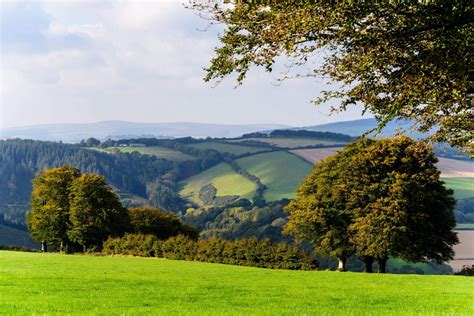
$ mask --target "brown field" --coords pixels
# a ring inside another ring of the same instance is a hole
[[[290,152],[297,155],[301,157],[307,161],[313,164],[322,160],[327,157],[336,153],[337,151],[342,149],[342,147],[337,147],[333,148],[325,148],[311,149],[307,149],[291,150]]]
[[[444,158],[438,158],[439,160],[437,166],[441,171],[443,177],[474,177],[474,163],[452,159]]]
[[[474,177],[474,163],[467,161],[462,161],[453,159],[445,158],[438,158],[439,160],[437,166],[440,170],[444,178],[460,177],[464,178],[469,177]],[[337,148],[330,148],[308,149],[292,150],[289,151],[301,157],[309,162],[313,164],[320,161],[328,156],[333,154],[342,149],[341,147]]]
[[[457,232],[460,243],[454,247],[455,255],[455,259],[449,262],[449,264],[455,272],[460,270],[463,265],[474,265],[474,230],[459,230]]]

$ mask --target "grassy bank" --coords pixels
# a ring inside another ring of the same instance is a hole
[[[204,315],[241,314],[269,315],[284,314],[336,314],[340,315],[383,314],[459,314],[469,315],[474,313],[474,278],[449,276],[389,275],[369,275],[361,273],[316,272],[273,270],[204,263],[141,258],[80,256],[52,254],[24,253],[0,251],[0,310],[2,314],[62,314],[69,313],[92,314],[200,314]]]

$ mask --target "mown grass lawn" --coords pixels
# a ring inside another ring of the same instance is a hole
[[[322,315],[326,314],[337,315],[412,315],[427,314],[474,315],[474,278],[453,276],[383,275],[376,274],[272,270],[195,262],[173,261],[152,258],[100,257],[73,255],[26,253],[0,251],[0,314],[89,314],[106,315],[110,314],[159,315],[189,314],[212,315],[234,314],[247,315]]]

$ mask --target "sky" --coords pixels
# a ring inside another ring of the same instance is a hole
[[[278,72],[269,74],[260,69],[253,69],[242,86],[237,87],[234,78],[228,78],[218,85],[203,82],[204,67],[208,66],[223,27],[207,29],[207,22],[201,19],[192,10],[184,8],[182,0],[132,1],[2,1],[0,5],[1,19],[0,128],[54,123],[81,123],[114,120],[141,122],[193,122],[239,124],[270,123],[304,126],[361,118],[360,107],[335,115],[329,115],[329,104],[317,107],[311,103],[325,87],[324,83],[311,79],[292,79],[277,85]],[[282,70],[287,62],[282,59],[278,65]]]

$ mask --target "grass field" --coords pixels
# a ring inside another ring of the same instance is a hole
[[[193,262],[138,258],[78,256],[53,254],[25,253],[0,251],[0,310],[2,315],[48,314],[131,315],[349,315],[472,315],[474,311],[474,278],[450,276],[387,275],[369,275],[361,273],[314,272],[273,270]]]
[[[2,225],[0,225],[0,245],[5,246],[12,246],[32,248],[38,248],[39,245],[34,242],[30,237],[28,233],[21,230],[15,229]],[[0,313],[1,315],[1,310]]]
[[[248,153],[253,153],[265,151],[271,149],[269,148],[261,147],[257,147],[241,145],[237,145],[215,142],[202,142],[204,143],[199,143],[188,145],[195,148],[204,150],[209,149],[215,150],[219,152],[225,152],[230,153],[236,155],[240,155]]]
[[[278,200],[284,198],[294,198],[296,189],[300,183],[309,173],[312,169],[311,165],[300,158],[283,151],[277,151],[279,152],[264,153],[236,160],[239,165],[250,173],[256,175],[268,188],[264,194],[265,200],[270,201]]]
[[[169,160],[176,161],[194,160],[196,158],[190,155],[168,148],[155,146],[149,147],[116,147],[104,148],[106,149],[92,147],[86,149],[90,149],[97,150],[103,152],[112,153],[116,150],[118,150],[125,153],[138,152],[142,154],[153,155],[157,157]]]
[[[474,178],[444,178],[443,181],[445,182],[446,186],[454,190],[454,195],[456,199],[464,199],[474,197]]]
[[[236,195],[247,198],[252,198],[257,187],[256,184],[236,172],[226,163],[221,163],[216,166],[209,169],[195,176],[188,178],[180,183],[181,186],[180,195],[189,200],[199,205],[203,205],[199,197],[199,191],[204,186],[211,183],[217,188],[217,196]]]
[[[270,137],[272,138],[248,138],[240,140],[236,140],[235,142],[242,141],[258,141],[267,143],[274,146],[286,148],[293,148],[309,146],[320,145],[331,145],[342,144],[345,142],[321,139],[311,138],[288,138],[280,137],[282,138],[274,137],[276,138]]]

